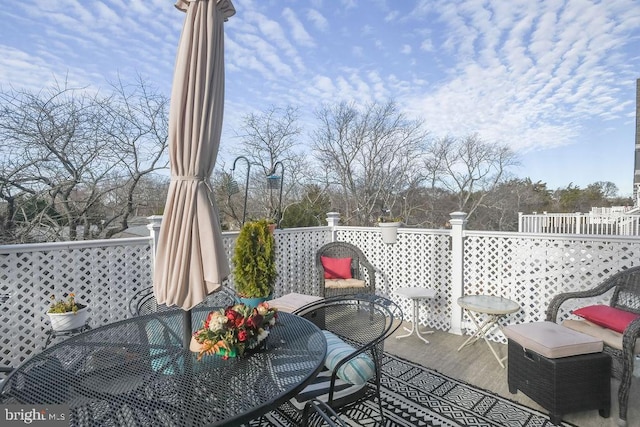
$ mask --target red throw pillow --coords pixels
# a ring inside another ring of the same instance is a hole
[[[623,333],[627,326],[634,320],[640,317],[640,315],[634,313],[604,305],[593,305],[574,310],[572,313],[596,324],[618,332]]]
[[[324,279],[345,279],[352,278],[351,268],[351,264],[352,258],[333,258],[329,257],[321,256],[321,261],[324,271]]]

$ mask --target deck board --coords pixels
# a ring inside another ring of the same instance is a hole
[[[435,370],[444,374],[486,390],[489,390],[504,397],[542,411],[548,412],[521,392],[514,394],[509,393],[507,382],[507,369],[502,369],[483,340],[457,352],[457,348],[464,342],[465,337],[440,331],[434,333],[427,336],[431,344],[426,344],[414,336],[397,340],[395,336],[405,333],[401,328],[385,342],[385,351]],[[600,417],[597,410],[579,412],[566,415],[564,420],[582,427],[606,427],[618,425],[618,408],[617,397],[619,381],[612,379],[611,384],[612,402],[611,417],[607,419]],[[629,399],[628,421],[627,426],[640,426],[640,405],[633,402],[640,402],[640,378],[634,378]],[[499,355],[506,356],[507,352],[507,345],[494,343]]]

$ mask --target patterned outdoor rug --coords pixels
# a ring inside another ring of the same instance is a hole
[[[547,415],[484,390],[479,389],[395,356],[385,353],[382,380],[382,392],[384,415],[384,423],[380,423],[377,405],[371,402],[365,402],[348,409],[345,413],[348,425],[359,426],[411,427],[418,426],[500,426],[549,427],[553,426]],[[269,427],[296,426],[300,422],[281,411],[272,411],[264,417],[261,422],[251,422],[252,426]],[[562,426],[573,426],[563,422]]]

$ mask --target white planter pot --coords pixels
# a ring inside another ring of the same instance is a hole
[[[51,327],[54,331],[66,331],[79,328],[83,326],[87,323],[89,316],[88,307],[84,307],[75,313],[71,312],[65,313],[47,313],[50,319]]]
[[[378,223],[379,228],[380,226],[382,238],[384,243],[396,243],[397,239],[397,231],[401,224],[400,222],[389,222],[385,223]]]

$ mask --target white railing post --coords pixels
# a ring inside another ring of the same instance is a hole
[[[335,227],[339,225],[340,223],[340,216],[339,212],[329,212],[328,211],[326,220],[328,225],[331,229],[331,240],[332,242],[336,240],[336,232]]]
[[[518,232],[523,232],[523,212],[518,212]]]
[[[464,293],[464,273],[463,269],[464,253],[464,241],[463,234],[466,222],[466,218],[467,214],[463,212],[454,212],[450,214],[451,234],[451,270],[452,274],[451,283],[452,287],[450,304],[451,308],[451,326],[449,332],[462,336],[462,309],[457,303],[458,298],[462,297]]]
[[[151,262],[152,270],[152,278],[155,271],[155,259],[157,247],[161,224],[163,216],[159,215],[148,216],[149,223],[147,226],[148,230],[150,230],[151,245],[151,249],[152,263]]]
[[[580,212],[576,212],[575,215],[575,225],[574,234],[580,234],[581,232],[581,218],[582,214]]]

